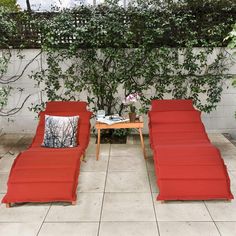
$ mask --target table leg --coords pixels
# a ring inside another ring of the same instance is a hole
[[[100,129],[98,129],[98,133],[97,142],[96,157],[96,160],[99,160],[100,144]]]
[[[140,127],[139,129],[140,139],[143,152],[144,158],[147,159],[146,154],[144,142],[142,133],[142,129]]]

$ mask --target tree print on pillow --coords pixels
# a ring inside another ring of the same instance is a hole
[[[53,148],[59,148],[74,147],[78,145],[77,142],[77,132],[79,116],[64,117],[60,116],[55,116],[45,115],[45,125],[44,138],[42,146]]]

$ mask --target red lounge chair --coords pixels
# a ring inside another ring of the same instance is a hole
[[[157,184],[159,188],[159,194],[156,200],[198,200],[221,199],[234,199],[230,189],[230,181],[225,164],[218,149],[212,145],[207,135],[203,124],[201,121],[201,113],[193,108],[192,100],[153,100],[151,110],[149,113],[149,127],[150,143],[154,153],[155,170],[157,178]]]
[[[8,188],[7,193],[3,198],[2,203],[6,203],[9,208],[11,203],[30,202],[48,202],[63,201],[75,204],[76,198],[76,192],[80,167],[80,158],[84,156],[89,142],[90,132],[90,124],[91,112],[86,110],[87,102],[48,102],[45,111],[40,113],[39,122],[35,136],[31,145],[26,151],[20,153],[15,160],[12,167],[8,181]],[[48,148],[40,147],[43,141],[45,121],[45,114],[60,116],[70,116],[79,115],[78,132],[78,146],[73,148]]]

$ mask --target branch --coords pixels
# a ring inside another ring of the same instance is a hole
[[[2,111],[0,111],[0,116],[4,116],[3,117],[14,115],[20,111],[24,106],[26,102],[32,94],[31,94],[27,96],[24,100],[20,107],[16,107],[6,112]]]
[[[29,66],[38,56],[42,54],[42,51],[39,52],[41,53],[39,53],[32,59],[28,62],[22,71],[20,75],[15,75],[10,78],[9,78],[5,80],[1,77],[0,78],[0,84],[9,84],[15,82],[21,78],[26,70]]]

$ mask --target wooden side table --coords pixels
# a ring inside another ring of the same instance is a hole
[[[140,119],[134,122],[126,122],[118,123],[110,125],[104,123],[98,122],[96,122],[95,126],[98,132],[97,144],[96,153],[96,160],[99,160],[100,144],[100,140],[101,130],[104,129],[132,129],[130,128],[138,129],[140,137],[141,145],[143,153],[145,159],[147,158],[146,155],[145,147],[143,138],[142,129],[144,125],[142,118],[140,118]]]

